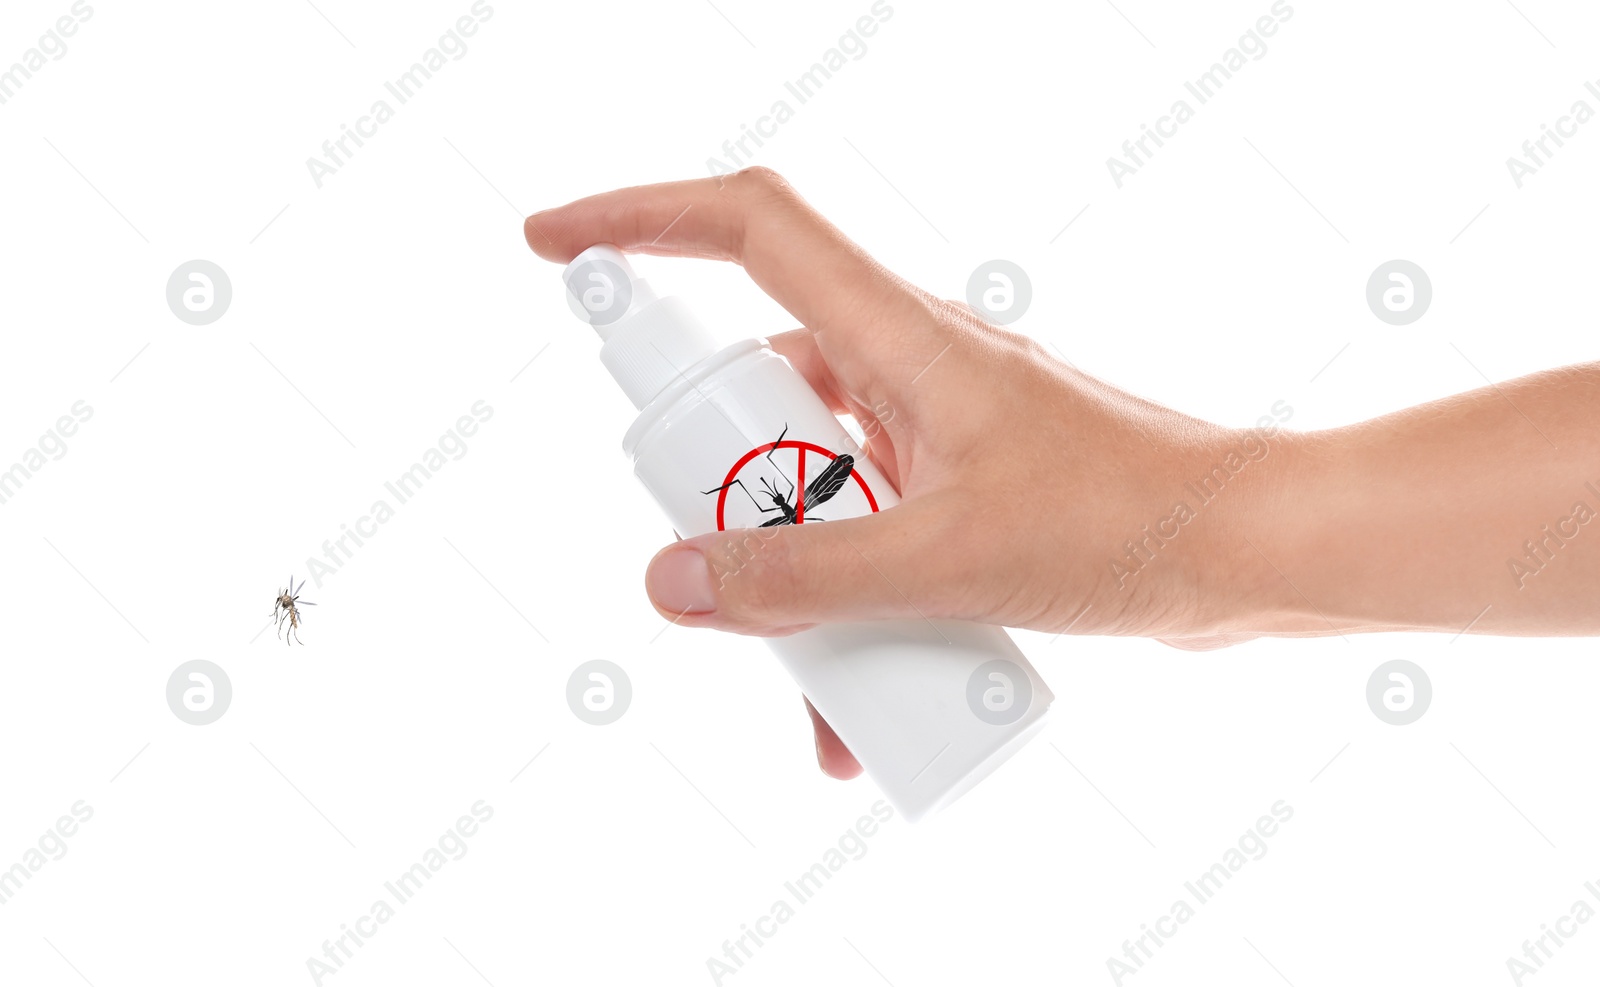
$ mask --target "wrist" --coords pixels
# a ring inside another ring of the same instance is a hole
[[[1229,430],[1221,443],[1210,449],[1184,490],[1204,511],[1216,514],[1215,523],[1208,526],[1209,543],[1204,549],[1196,618],[1196,633],[1226,637],[1271,634],[1326,634],[1344,628],[1303,590],[1307,584],[1322,585],[1326,578],[1314,569],[1320,560],[1306,536],[1324,510],[1319,505],[1323,489],[1308,466],[1317,461],[1318,434],[1294,432],[1282,427],[1294,410],[1279,401],[1280,418],[1264,418],[1251,428]]]

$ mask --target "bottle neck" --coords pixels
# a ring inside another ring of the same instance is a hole
[[[680,298],[670,297],[651,302],[609,328],[600,353],[602,362],[637,409],[643,409],[672,384],[685,378],[692,368],[717,350],[715,340]]]

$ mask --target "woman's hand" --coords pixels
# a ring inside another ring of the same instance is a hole
[[[738,578],[718,582],[708,561],[731,558],[732,532],[691,537],[663,549],[650,566],[646,586],[659,611],[681,624],[763,635],[787,634],[821,622],[883,618],[951,617],[1056,632],[1208,638],[1227,633],[1243,587],[1233,578],[1223,540],[1249,551],[1231,530],[1219,535],[1243,509],[1270,510],[1270,474],[1286,465],[1286,434],[1256,441],[1131,396],[1070,368],[1029,338],[986,323],[962,305],[938,299],[886,270],[806,204],[782,178],[763,168],[730,176],[620,190],[533,215],[525,226],[529,242],[542,257],[563,262],[597,241],[615,243],[623,250],[732,260],[805,325],[770,340],[835,410],[853,415],[869,437],[866,451],[899,488],[903,503],[879,514],[775,530],[751,563],[740,561]],[[1213,483],[1231,509],[1197,507],[1196,518],[1158,530],[1190,483],[1246,445],[1260,460]]]
[[[1306,636],[1394,628],[1460,631],[1488,603],[1472,630],[1505,633],[1600,633],[1600,527],[1563,559],[1576,568],[1568,581],[1535,602],[1507,579],[1504,557],[1578,498],[1586,472],[1600,489],[1600,369],[1576,368],[1466,395],[1348,429],[1302,436],[1279,428],[1293,410],[1281,404],[1246,430],[1226,428],[1188,417],[1083,374],[1027,337],[989,324],[960,304],[942,300],[888,271],[813,209],[776,173],[757,167],[730,176],[632,188],[594,196],[527,218],[525,236],[541,258],[564,263],[589,245],[608,241],[627,251],[732,260],[803,325],[770,340],[836,412],[852,414],[868,436],[867,453],[900,490],[902,504],[872,515],[776,529],[752,559],[735,555],[732,531],[689,538],[664,548],[649,565],[646,584],[656,609],[679,624],[777,636],[833,620],[944,617],[1073,634],[1150,636],[1185,649],[1214,648],[1265,634]],[[818,758],[833,775],[860,770],[818,719]],[[1478,463],[1487,452],[1498,465],[1488,477]],[[713,565],[739,578],[716,580]]]

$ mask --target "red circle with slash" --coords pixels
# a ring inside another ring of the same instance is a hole
[[[719,493],[716,510],[717,531],[726,531],[724,511],[729,489],[741,470],[757,457],[782,449],[797,449],[798,475],[795,484],[797,493],[796,514],[796,523],[803,523],[804,515],[803,492],[805,488],[805,461],[807,452],[823,455],[832,460],[839,459],[838,455],[827,449],[813,443],[797,440],[787,440],[765,444],[752,449],[736,462],[725,477],[723,489]],[[862,492],[872,512],[878,512],[879,508],[875,497],[859,470],[852,469],[850,475]]]

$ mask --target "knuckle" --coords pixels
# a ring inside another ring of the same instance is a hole
[[[802,201],[798,194],[778,172],[766,166],[754,165],[719,178],[719,194],[730,214],[730,228],[726,234],[725,254],[729,259],[740,260],[745,250],[745,239],[752,225],[762,228],[770,227],[772,217],[790,213]]]
[[[1014,333],[1008,330],[1003,330],[1010,341],[1014,343],[1021,356],[1031,363],[1042,365],[1048,365],[1057,362],[1057,358],[1038,340],[1030,336]]]
[[[787,187],[787,182],[776,170],[764,165],[752,165],[741,169],[732,176],[733,181],[742,185],[773,188]]]
[[[739,193],[760,199],[790,195],[794,193],[793,187],[775,169],[762,165],[753,165],[740,170],[729,177],[729,182]]]

